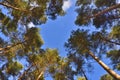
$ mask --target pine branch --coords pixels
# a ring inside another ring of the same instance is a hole
[[[22,78],[31,68],[32,67],[34,66],[32,65],[30,65],[27,70],[24,71],[22,75],[18,78],[18,80],[22,80]]]
[[[38,76],[36,80],[39,80],[44,73],[44,70],[42,71],[41,72]]]
[[[95,15],[89,17],[89,18],[93,18],[106,13],[117,8],[120,8],[120,3],[112,6],[111,6],[104,10],[99,12],[97,14],[93,14]]]
[[[99,35],[101,39],[105,41],[113,44],[120,45],[120,43],[113,41],[109,40],[109,39],[104,37],[101,35]]]
[[[115,45],[120,45],[120,43],[113,41],[112,41],[108,39],[104,38],[102,39],[110,43],[117,44]]]
[[[40,73],[40,69],[38,68],[36,63],[34,62],[33,61],[33,65],[35,65],[37,70],[39,74],[36,80],[39,80],[44,73],[45,72],[45,68],[44,67]]]
[[[86,75],[84,70],[82,68],[81,70],[86,80],[88,80],[87,75]]]
[[[28,10],[24,10],[11,5],[6,3],[0,2],[0,5],[4,6],[8,8],[12,8],[12,9],[24,12],[28,12]]]
[[[0,48],[0,51],[3,51],[11,49],[11,48],[16,46],[20,44],[23,44],[25,41],[21,42],[19,42],[10,46],[8,46],[4,48]]]

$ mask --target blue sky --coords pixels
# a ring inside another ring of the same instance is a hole
[[[61,54],[59,55],[65,56],[66,54],[66,53],[64,49],[64,44],[66,40],[67,42],[68,37],[69,37],[72,30],[77,28],[76,26],[75,28],[74,20],[75,22],[76,13],[74,11],[74,4],[73,2],[69,0],[70,1],[66,1],[65,4],[66,5],[62,8],[67,11],[66,15],[62,17],[60,16],[59,18],[58,16],[56,20],[51,20],[49,19],[46,24],[40,25],[40,30],[41,28],[40,34],[41,34],[44,41],[44,43],[43,47],[53,48],[57,48]]]
[[[66,42],[70,35],[72,30],[74,30],[78,28],[74,23],[75,19],[76,19],[76,15],[77,15],[75,11],[75,0],[73,3],[73,0],[68,0],[70,1],[66,2],[65,6],[63,7],[66,11],[67,12],[65,16],[61,17],[59,17],[55,20],[48,20],[46,24],[40,25],[40,29],[41,29],[40,33],[44,41],[43,49],[44,48],[57,48],[61,56],[66,56],[67,52],[65,51],[64,44]],[[99,80],[99,76],[101,75],[98,75],[104,73],[103,69],[97,64],[95,64],[96,67],[92,74],[91,73],[89,74],[88,72],[88,76],[91,80],[95,80],[93,79],[96,78],[96,80]],[[49,79],[49,78],[50,77],[46,78]],[[98,71],[99,69],[99,73]]]
[[[75,11],[75,1],[77,0],[67,0],[69,1],[65,2],[63,9],[68,13],[65,16],[61,17],[59,17],[55,20],[48,20],[46,24],[40,25],[40,29],[41,29],[40,33],[44,41],[43,49],[44,48],[54,48],[58,49],[59,52],[61,56],[66,56],[67,52],[65,51],[64,44],[66,42],[70,35],[72,30],[74,30],[78,28],[74,23],[76,16],[77,15]],[[101,77],[102,75],[107,73],[106,72],[103,68],[98,65],[100,64],[94,63],[92,64],[95,65],[94,69],[92,73],[87,73],[88,78],[91,80],[98,80],[100,79],[100,75]],[[107,63],[105,64],[108,64],[108,61],[110,60],[105,60],[103,61]]]
[[[40,33],[44,41],[44,45],[41,47],[46,48],[54,48],[58,49],[58,50],[60,54],[60,55],[65,57],[67,53],[65,50],[64,45],[65,41],[66,42],[70,35],[72,30],[74,30],[78,28],[74,23],[75,19],[76,19],[76,15],[77,15],[75,11],[75,1],[77,0],[69,0],[65,2],[64,3],[63,9],[67,12],[65,16],[61,17],[57,17],[57,19],[55,20],[51,20],[49,19],[46,24],[43,24],[39,26],[41,30]],[[88,78],[91,80],[99,80],[100,76],[101,76],[106,73],[103,68],[98,65],[100,64],[94,63],[92,64],[95,65],[94,69],[92,73],[87,73]],[[107,65],[109,61],[109,60],[106,61],[105,59],[104,61]],[[28,25],[30,26],[35,26],[32,24],[32,23]],[[46,80],[50,80],[49,78]],[[120,3],[120,0],[118,0],[119,1]],[[1,32],[0,34],[1,36]]]

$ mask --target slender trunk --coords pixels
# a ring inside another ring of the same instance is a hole
[[[88,80],[88,79],[83,69],[81,69],[82,72],[86,80]]]
[[[44,71],[42,71],[38,76],[36,80],[39,80],[44,73]]]
[[[104,10],[99,12],[97,14],[93,14],[95,15],[88,17],[91,18],[96,17],[103,14],[115,9],[120,7],[120,3],[112,6],[111,6]]]
[[[104,68],[104,70],[105,70],[113,77],[117,80],[120,80],[120,75],[116,73],[116,72],[111,69],[103,62],[91,52],[89,52],[89,55],[95,60],[100,64],[98,65],[102,65],[100,66]]]

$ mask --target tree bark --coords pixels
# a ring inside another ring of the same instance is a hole
[[[115,41],[113,41],[106,37],[103,37],[102,34],[98,34],[98,35],[100,38],[101,39],[104,41],[108,42],[113,44],[120,45],[120,43]]]
[[[114,9],[119,8],[120,8],[120,3],[112,6],[111,6],[104,10],[99,12],[97,14],[93,14],[95,15],[89,17],[89,18],[93,18],[106,13]]]
[[[39,80],[44,73],[44,71],[42,71],[38,76],[36,80]]]
[[[88,79],[83,69],[81,69],[82,72],[86,80],[88,80]]]
[[[25,43],[27,41],[22,41],[24,42],[19,42],[5,47],[6,48],[0,48],[0,51],[5,51],[10,49],[18,45],[21,45]]]
[[[24,10],[16,7],[8,4],[6,3],[0,2],[0,5],[2,5],[8,8],[9,8],[20,11],[24,12],[28,12],[28,10]]]
[[[101,65],[102,68],[103,66],[104,70],[105,70],[113,77],[117,80],[120,80],[120,75],[116,73],[116,72],[111,69],[103,62],[91,52],[87,53],[96,61],[97,61],[99,65]]]

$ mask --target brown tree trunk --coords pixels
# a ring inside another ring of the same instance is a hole
[[[38,76],[36,80],[39,80],[44,73],[44,71],[42,71]]]
[[[87,53],[95,60],[99,63],[98,64],[102,65],[100,66],[104,68],[104,70],[105,70],[113,77],[117,80],[120,80],[120,75],[116,73],[116,72],[111,69],[103,62],[91,52]]]
[[[106,13],[110,11],[120,7],[120,3],[117,4],[112,6],[111,6],[102,11],[101,11],[96,14],[94,14],[94,15],[89,17],[89,18],[93,18]]]

